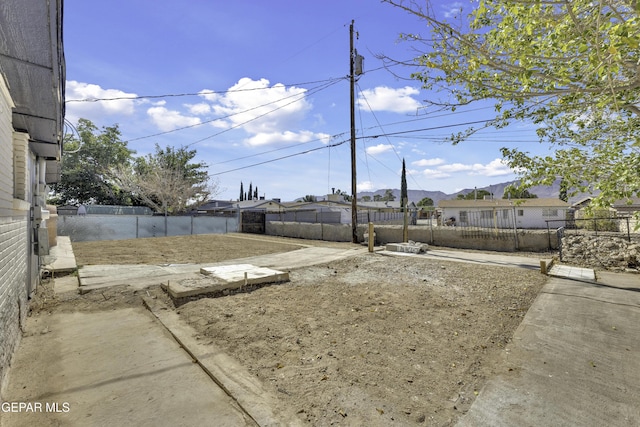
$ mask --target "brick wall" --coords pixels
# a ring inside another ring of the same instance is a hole
[[[21,334],[21,326],[25,319],[27,311],[27,241],[26,237],[27,227],[26,217],[21,220],[0,217],[0,381],[4,382],[11,358],[20,340]]]
[[[26,317],[27,310],[28,274],[28,243],[29,239],[28,218],[30,208],[28,190],[29,182],[23,182],[22,193],[16,194],[14,169],[16,137],[20,136],[13,131],[11,116],[12,103],[3,78],[0,75],[0,385],[5,385],[9,364],[21,337],[21,327]],[[26,153],[22,153],[23,159]]]

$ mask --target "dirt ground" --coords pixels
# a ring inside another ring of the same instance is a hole
[[[427,426],[450,426],[466,412],[488,377],[513,368],[504,364],[501,354],[546,279],[537,271],[433,260],[417,257],[392,257],[374,253],[291,271],[289,283],[262,287],[254,291],[213,299],[199,299],[174,308],[182,318],[196,329],[202,342],[214,343],[239,361],[266,384],[281,401],[310,425]],[[333,243],[241,235],[202,236],[74,243],[73,248],[79,265],[93,264],[214,262],[262,254],[292,250],[308,245],[354,246],[346,243]],[[43,295],[35,303],[34,310],[99,310],[140,303],[139,293],[123,286],[84,295],[64,294],[58,297]],[[158,286],[145,292],[170,302]]]

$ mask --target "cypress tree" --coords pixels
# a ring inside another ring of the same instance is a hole
[[[401,186],[401,206],[403,210],[406,208],[408,201],[408,192],[406,178],[406,173],[405,160],[403,157],[402,165]]]

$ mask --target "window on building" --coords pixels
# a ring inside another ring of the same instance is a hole
[[[489,219],[493,218],[493,211],[491,210],[483,210],[480,212],[481,216],[480,214],[481,219]]]
[[[524,216],[524,210],[522,209],[518,209],[517,214],[517,215],[521,217],[522,216]]]
[[[461,224],[462,222],[466,223],[467,221],[467,216],[468,212],[466,211],[459,211],[459,217]]]
[[[557,217],[558,215],[558,209],[543,209],[543,217]]]

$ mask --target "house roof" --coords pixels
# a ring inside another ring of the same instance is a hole
[[[281,203],[274,200],[246,200],[242,201],[234,202],[228,208],[251,209],[264,209],[268,207],[272,207],[275,205],[279,207],[284,207]]]
[[[614,202],[612,206],[617,209],[622,208],[632,209],[636,209],[640,208],[640,198],[631,198],[627,199],[621,199]]]
[[[2,0],[0,12],[0,72],[6,80],[13,103],[12,121],[15,130],[27,132],[30,137],[30,147],[33,152],[47,160],[47,182],[56,182],[60,174],[59,163],[62,152],[62,140],[64,121],[65,64],[62,35],[62,0]]]
[[[196,210],[217,210],[225,208],[233,205],[234,203],[233,201],[221,200],[209,200],[196,208],[198,209]]]
[[[513,199],[471,200],[461,200],[457,199],[453,200],[442,200],[438,202],[438,207],[443,208],[478,208],[501,207],[523,206],[526,207],[556,207],[569,208],[570,204],[559,199],[555,198],[532,198],[530,199]]]

